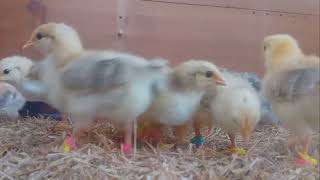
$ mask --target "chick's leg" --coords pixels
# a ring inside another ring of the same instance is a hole
[[[195,138],[194,136],[191,140],[191,143],[196,145],[197,148],[203,145],[204,143],[204,138],[201,134],[201,125],[200,123],[195,121],[193,124],[194,134],[195,132]]]
[[[81,139],[81,135],[85,130],[85,128],[89,128],[88,127],[91,123],[92,120],[89,118],[91,117],[85,114],[76,114],[71,116],[71,120],[73,121],[72,127],[73,125],[73,131],[72,135],[67,135],[64,140],[63,147],[64,152],[68,152],[74,150],[78,149],[77,148],[76,141],[79,145],[79,140]]]
[[[121,151],[125,153],[131,153],[132,151],[132,140],[133,128],[134,124],[132,122],[128,122],[125,124],[124,131],[124,142],[125,143],[121,144]]]
[[[186,135],[188,130],[188,126],[186,125],[178,125],[180,126],[176,126],[175,129],[175,134],[177,138],[178,142],[182,144],[184,141],[184,139]]]
[[[232,151],[232,149],[236,149],[237,147],[235,139],[235,134],[233,133],[228,133],[228,134],[230,141],[230,146],[229,147]]]
[[[213,126],[213,125],[212,121],[209,121],[208,124],[208,129],[205,135],[207,137],[208,137],[212,134]]]
[[[304,139],[302,143],[302,153],[307,154],[308,154],[309,150],[312,140],[312,135],[307,135]]]
[[[73,127],[71,130],[71,132],[67,132],[67,134],[64,138],[62,146],[62,151],[65,152],[69,152],[74,150],[77,149],[76,142],[75,144],[75,139],[72,132],[73,130],[72,131]],[[62,117],[61,122],[58,123],[62,125],[67,124],[71,126],[72,124],[71,120],[69,118],[68,114],[64,113],[62,113]]]
[[[196,122],[194,122],[193,125],[195,136],[201,136],[201,130],[200,123]]]
[[[89,117],[91,116],[85,115],[75,115],[77,116],[72,116],[71,119],[73,122],[73,134],[77,139],[81,137],[82,136],[84,132],[86,132],[93,120],[93,119]]]
[[[246,151],[242,148],[238,148],[236,144],[235,135],[234,133],[228,133],[229,138],[231,143],[229,147],[229,149],[232,153],[236,153],[240,156],[242,156],[246,155]]]
[[[293,150],[295,150],[297,143],[298,145],[299,140],[296,136],[293,136],[289,137],[288,141],[289,147]]]

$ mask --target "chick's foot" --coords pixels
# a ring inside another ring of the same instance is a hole
[[[297,165],[306,166],[310,165],[312,166],[316,166],[318,163],[318,161],[314,158],[306,153],[303,153],[299,152],[297,156],[295,161]]]
[[[203,136],[199,135],[201,136],[196,136],[191,139],[190,142],[190,143],[195,144],[198,149],[200,146],[204,145],[204,141],[205,141]]]
[[[63,152],[68,152],[76,150],[77,148],[75,141],[75,140],[72,136],[68,135],[69,136],[66,136],[63,142]]]
[[[121,151],[126,154],[131,154],[133,150],[132,145],[133,144],[121,144]]]
[[[246,154],[246,150],[242,148],[231,146],[230,148],[229,146],[229,151],[233,154],[238,154],[240,156],[245,156]]]

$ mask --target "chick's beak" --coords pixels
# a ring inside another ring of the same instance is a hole
[[[3,76],[0,75],[0,81],[6,81],[7,79]]]
[[[227,84],[225,82],[220,76],[217,75],[213,76],[213,78],[214,82],[218,85],[224,86]]]
[[[22,46],[22,50],[23,50],[31,46],[33,46],[34,43],[30,41],[27,42],[27,43]]]
[[[23,50],[29,47],[34,45],[34,41],[31,39],[25,43],[22,48]]]
[[[246,120],[243,126],[242,127],[240,132],[242,137],[243,137],[243,139],[246,145],[247,144],[248,144],[250,140],[252,132],[252,127],[247,120]]]

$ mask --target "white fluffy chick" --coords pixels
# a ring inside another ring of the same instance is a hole
[[[7,57],[0,60],[0,72],[1,78],[0,80],[5,80],[9,82],[10,83],[17,84],[24,80],[25,78],[29,73],[33,65],[33,62],[29,59],[25,57],[19,56],[10,56],[12,57]]]
[[[158,77],[162,76],[162,68],[166,66],[166,62],[160,61],[148,61],[140,57],[123,53],[108,51],[90,51],[83,49],[80,39],[76,31],[72,27],[59,23],[49,23],[38,26],[33,33],[29,41],[24,47],[32,45],[38,50],[47,56],[44,62],[42,80],[49,88],[49,102],[61,111],[68,113],[73,121],[73,127],[75,132],[82,128],[87,128],[94,118],[106,119],[120,125],[124,130],[124,143],[121,148],[123,152],[131,152],[132,148],[132,130],[137,117],[144,112],[149,106],[153,97],[153,87]]]
[[[239,150],[236,145],[235,137],[235,133],[239,131],[243,138],[245,143],[249,142],[251,135],[256,125],[260,119],[260,105],[259,96],[248,81],[238,76],[236,76],[228,72],[223,72],[222,76],[224,79],[227,85],[217,88],[215,97],[211,100],[211,107],[212,119],[215,125],[219,127],[228,134],[231,142],[231,150]]]
[[[25,57],[19,56],[10,56],[12,57],[7,57],[0,60],[0,79],[1,81],[5,81],[11,84],[16,87],[19,92],[29,101],[46,101],[47,99],[48,90],[46,86],[42,83],[40,81],[28,79],[28,77],[32,70],[39,63],[34,63],[29,59]]]
[[[304,55],[295,39],[289,35],[285,34],[278,34],[265,37],[263,44],[264,48],[264,52],[266,72],[264,77],[263,88],[264,93],[272,105],[272,108],[279,118],[280,122],[295,133],[302,142],[302,149],[298,154],[297,163],[316,165],[316,160],[310,157],[308,153],[312,138],[312,130],[319,131],[319,87],[320,83],[319,58],[314,56],[308,56]]]
[[[205,93],[210,87],[218,85],[224,85],[224,81],[221,77],[219,69],[212,63],[200,60],[190,60],[176,66],[168,75],[167,83],[168,83],[167,89],[161,92],[155,99],[145,115],[147,119],[158,122],[164,125],[175,126],[176,128],[176,134],[181,142],[184,136],[187,129],[186,125],[193,122],[193,117],[199,106],[202,98]],[[196,135],[200,135],[200,128],[197,124],[193,124]]]

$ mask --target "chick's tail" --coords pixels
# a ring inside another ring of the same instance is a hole
[[[153,95],[155,95],[159,94],[164,91],[168,88],[168,80],[169,82],[168,76],[167,76],[170,71],[170,67],[167,60],[159,58],[156,58],[149,61],[148,70],[148,74],[150,78],[151,76],[152,82],[152,91]]]

